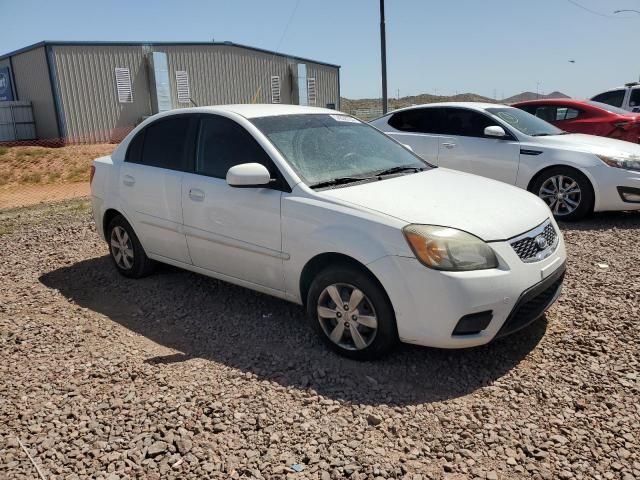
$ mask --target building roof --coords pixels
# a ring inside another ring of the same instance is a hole
[[[187,41],[174,42],[164,41],[56,41],[46,40],[24,47],[23,48],[0,55],[0,60],[28,51],[45,46],[206,46],[206,45],[235,47],[270,54],[277,56],[294,59],[298,61],[307,62],[323,65],[340,69],[339,65],[319,61],[264,49],[235,43],[227,41],[221,42],[201,42],[195,41],[191,42]]]

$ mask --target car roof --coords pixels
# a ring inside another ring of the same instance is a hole
[[[513,102],[512,106],[540,105],[549,104],[562,104],[579,106],[582,105],[591,105],[584,100],[580,100],[568,98],[549,98],[547,99],[540,99],[517,102]]]
[[[392,114],[404,111],[420,108],[449,107],[467,108],[480,111],[488,108],[505,107],[509,107],[509,105],[495,103],[481,102],[442,102],[438,103],[434,103],[415,105],[405,107],[389,112],[389,114]]]
[[[287,115],[308,114],[336,114],[341,113],[335,110],[324,108],[305,106],[282,104],[233,104],[231,105],[221,105],[196,107],[177,109],[166,112],[164,116],[182,113],[233,113],[237,114],[248,119],[261,117]]]

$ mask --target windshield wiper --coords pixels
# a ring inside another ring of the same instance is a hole
[[[549,136],[552,134],[548,133],[535,133],[537,134],[533,134],[530,136],[535,137]]]
[[[416,173],[424,170],[424,168],[415,166],[406,165],[404,166],[399,166],[393,167],[379,171],[373,173],[377,176],[382,176],[389,175],[406,171],[412,171]]]
[[[340,177],[329,180],[316,183],[309,186],[312,188],[320,188],[341,185],[356,182],[369,180],[377,178],[376,176],[372,176],[356,177],[344,176],[346,177]]]

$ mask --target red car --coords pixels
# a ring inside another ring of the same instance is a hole
[[[629,141],[635,143],[640,143],[640,114],[634,113],[602,103],[589,100],[584,101],[569,99],[545,99],[520,102],[511,105],[528,112],[552,124],[561,129],[571,133],[581,133],[607,137]]]

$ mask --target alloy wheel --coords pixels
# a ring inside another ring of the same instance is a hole
[[[317,313],[319,322],[324,332],[331,341],[340,347],[347,350],[362,350],[371,345],[375,338],[378,327],[378,319],[372,303],[362,291],[353,285],[345,284],[332,284],[324,289],[318,298]]]
[[[573,179],[565,175],[555,175],[545,180],[540,189],[538,194],[540,198],[544,200],[552,211],[554,215],[559,216],[569,215],[575,211],[580,204],[582,196],[581,190],[577,182]]]
[[[117,225],[112,229],[110,243],[111,252],[116,263],[119,267],[125,270],[128,270],[132,268],[134,261],[134,252],[131,240],[125,229]]]

